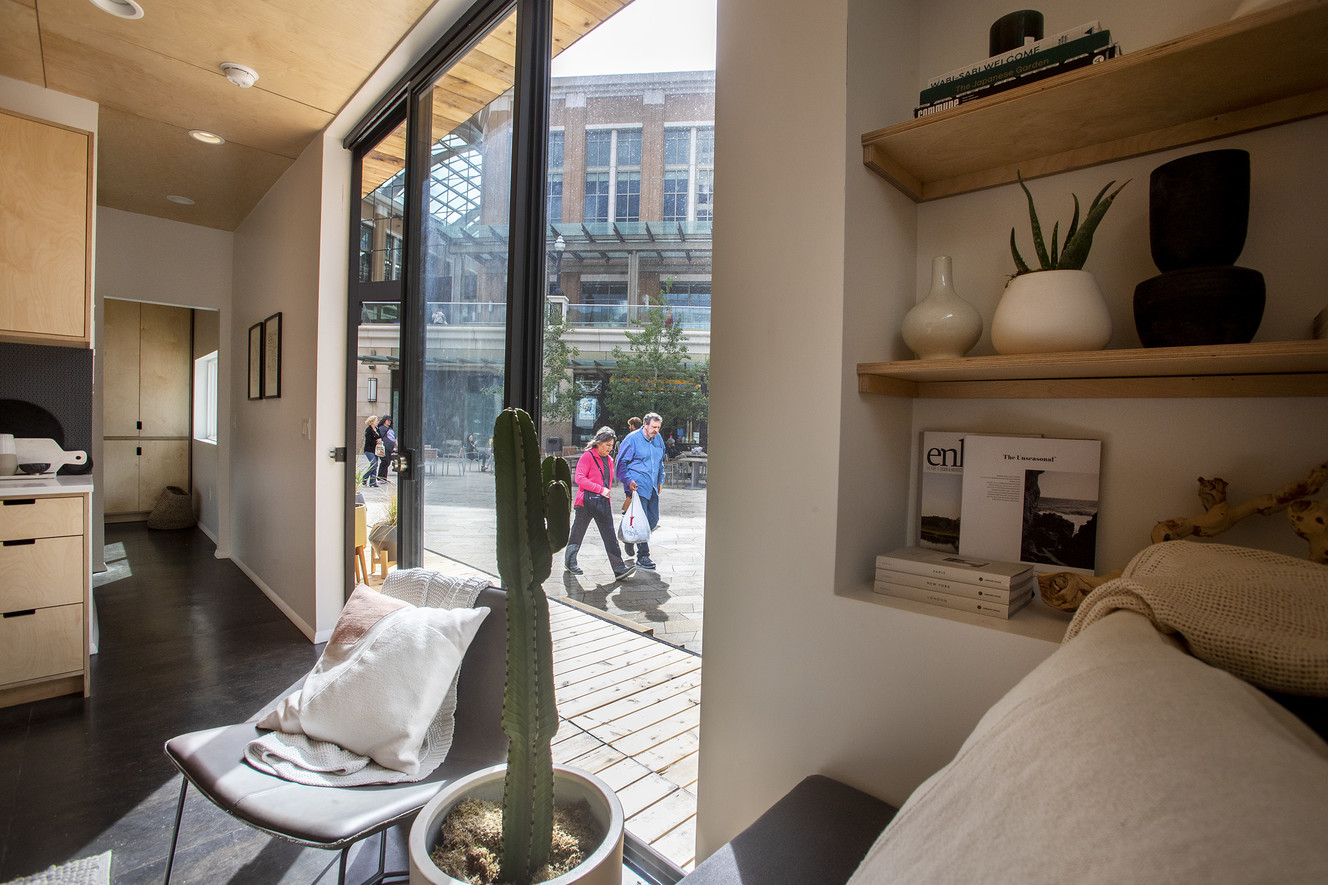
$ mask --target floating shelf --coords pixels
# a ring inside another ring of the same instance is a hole
[[[1074,353],[1034,354],[865,363],[858,364],[859,392],[918,398],[1080,398],[1245,397],[1328,396],[1328,341],[1288,341],[1214,346],[1109,350]]]
[[[919,203],[1016,181],[1016,170],[1028,179],[1155,152],[1328,113],[1328,0],[1296,0],[1176,39],[937,113],[863,134],[864,164]]]

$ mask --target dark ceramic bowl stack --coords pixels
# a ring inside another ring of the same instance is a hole
[[[1137,285],[1134,297],[1135,325],[1144,347],[1207,345],[1246,343],[1252,340],[1260,324],[1265,304],[1265,285],[1262,273],[1235,265],[1245,243],[1250,199],[1250,164],[1247,150],[1212,150],[1179,158],[1154,169],[1150,181],[1150,246],[1154,263],[1162,273]]]

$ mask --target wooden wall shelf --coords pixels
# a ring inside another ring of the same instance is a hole
[[[1036,354],[864,363],[858,364],[859,392],[917,398],[1095,398],[1328,396],[1328,341],[1288,341],[1214,346],[1108,350],[1077,353]]]
[[[1169,41],[932,115],[863,134],[864,164],[920,203],[1015,181],[1017,169],[1027,179],[1118,160],[1328,113],[1328,0],[1297,0]]]

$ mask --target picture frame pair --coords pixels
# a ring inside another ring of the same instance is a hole
[[[248,400],[254,400],[281,397],[282,327],[282,313],[278,312],[264,320],[249,327],[248,338]]]

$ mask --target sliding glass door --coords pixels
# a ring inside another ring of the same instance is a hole
[[[442,568],[443,562],[496,575],[493,473],[489,461],[493,421],[505,403],[505,346],[510,332],[508,307],[514,88],[515,69],[510,62],[515,38],[516,11],[488,30],[465,54],[434,78],[422,101],[419,116],[429,124],[427,172],[423,182],[420,251],[420,283],[425,321],[419,419],[422,442],[420,469],[424,566]]]

